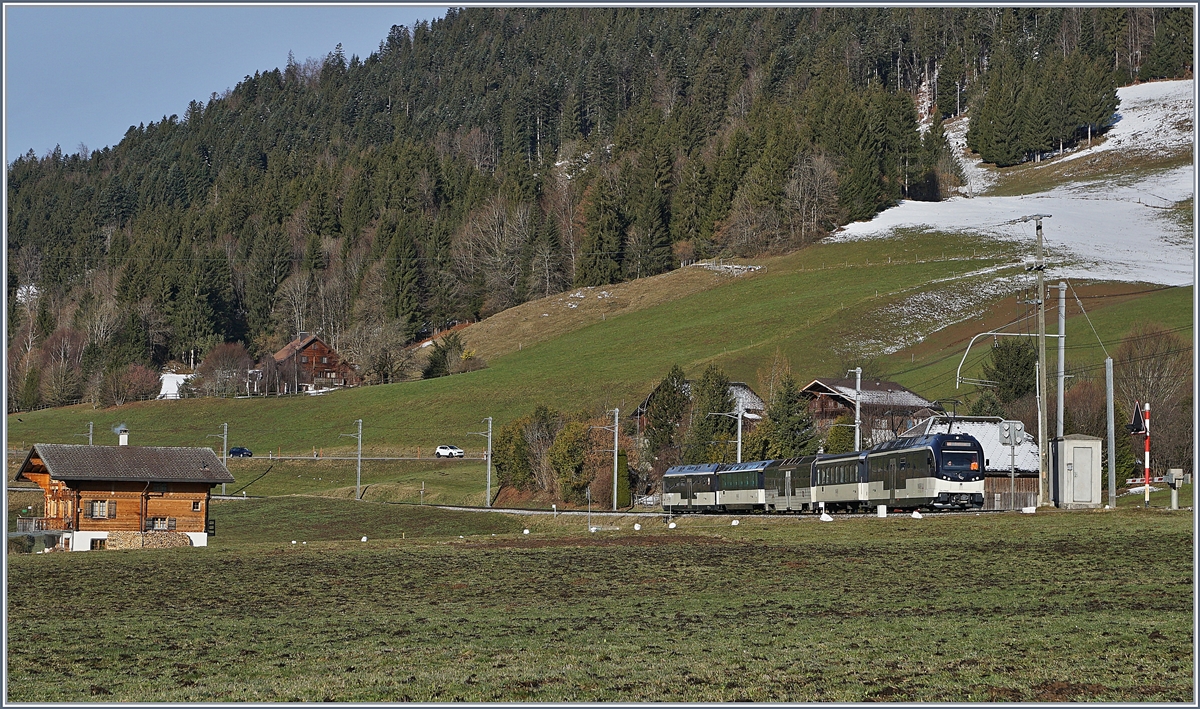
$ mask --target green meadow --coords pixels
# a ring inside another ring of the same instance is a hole
[[[1194,701],[1192,514],[1134,507],[1114,511],[873,518],[762,517],[690,517],[669,530],[660,516],[605,518],[606,531],[587,533],[585,516],[517,516],[299,496],[215,503],[218,534],[209,548],[9,556],[8,701],[18,702],[431,701],[956,701]],[[47,612],[47,598],[71,612]]]

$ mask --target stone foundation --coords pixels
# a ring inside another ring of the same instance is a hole
[[[172,548],[192,546],[191,541],[187,534],[180,532],[158,531],[141,532],[123,531],[114,531],[108,533],[106,549]]]

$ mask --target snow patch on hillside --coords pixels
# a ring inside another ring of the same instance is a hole
[[[943,123],[943,130],[952,153],[960,168],[965,184],[957,191],[969,198],[987,191],[999,180],[996,173],[983,167],[983,162],[966,148],[966,136],[969,126],[969,116],[963,115]]]
[[[1194,80],[1178,80],[1147,83],[1118,89],[1118,97],[1120,102],[1116,121],[1107,134],[1104,141],[1060,158],[1058,162],[1069,161],[1107,151],[1159,155],[1171,154],[1192,144],[1194,139]]]
[[[830,237],[834,241],[887,238],[901,228],[976,234],[997,237],[1023,245],[1029,258],[1033,257],[1036,242],[1033,222],[1014,222],[1023,215],[1050,214],[1043,222],[1050,278],[1079,278],[1177,285],[1194,284],[1194,235],[1170,216],[1169,206],[1194,196],[1194,166],[1188,166],[1139,174],[1115,180],[1071,182],[1040,194],[1011,197],[957,197],[938,203],[905,201],[868,221],[848,225]],[[1193,81],[1158,82],[1119,89],[1120,117],[1105,142],[1062,159],[1068,159],[1105,150],[1144,152],[1177,151],[1193,142]],[[965,153],[965,136],[968,122],[965,117],[946,124],[946,135],[963,165],[968,183],[965,194],[977,195],[995,183],[995,175]]]

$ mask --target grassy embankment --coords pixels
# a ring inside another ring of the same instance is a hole
[[[494,357],[488,369],[446,378],[334,392],[324,396],[148,402],[97,410],[85,405],[8,416],[9,446],[23,446],[33,441],[80,442],[88,421],[94,421],[98,443],[114,443],[110,429],[121,422],[129,425],[135,445],[212,445],[222,422],[230,423],[230,445],[246,445],[257,452],[347,454],[354,440],[338,436],[353,431],[353,419],[364,419],[364,454],[428,454],[434,445],[451,441],[478,456],[484,439],[467,434],[484,428],[479,419],[491,414],[497,426],[544,403],[566,410],[633,409],[674,362],[693,375],[710,362],[720,364],[732,378],[757,385],[758,373],[767,367],[777,348],[788,356],[797,379],[838,374],[862,332],[879,331],[877,315],[923,289],[947,287],[928,285],[930,274],[961,274],[987,267],[1016,271],[1014,246],[969,239],[947,244],[940,235],[922,234],[880,242],[823,245],[767,261],[762,274],[732,279],[664,304],[609,317],[597,311],[566,334]],[[971,321],[937,332],[912,348],[895,353],[897,380],[930,398],[954,394],[953,373],[962,344],[981,328],[1013,319],[1002,301],[984,321]],[[1092,316],[1103,338],[1114,340],[1149,313],[1169,327],[1191,322],[1190,288],[1149,293],[1133,299],[1096,299]],[[1073,314],[1068,323],[1069,342],[1094,341],[1083,318]],[[1127,284],[1125,292],[1146,289]]]
[[[296,497],[219,503],[213,510],[221,531],[211,548],[18,556],[9,558],[9,701],[451,701],[897,701],[1187,701],[1193,698],[1191,515],[1153,510],[876,519],[744,518],[736,528],[724,517],[685,518],[674,531],[644,518],[641,533],[621,519],[619,531],[587,535],[582,518],[506,517],[489,513],[437,513],[413,507]],[[71,613],[45,613],[48,596]]]

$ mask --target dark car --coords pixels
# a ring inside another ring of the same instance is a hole
[[[229,457],[252,457],[252,451],[244,447],[234,447],[229,450]]]

